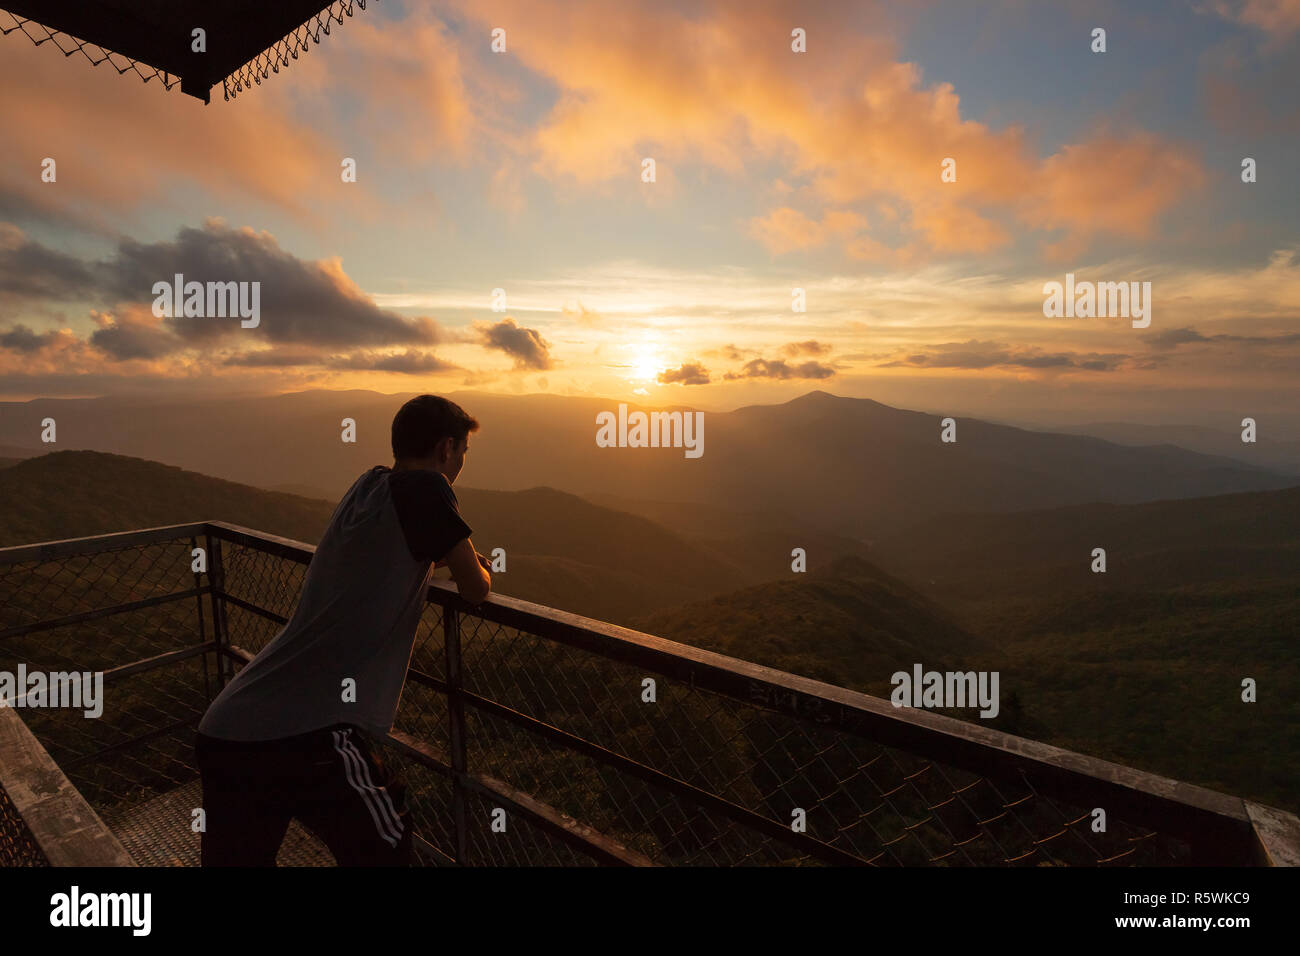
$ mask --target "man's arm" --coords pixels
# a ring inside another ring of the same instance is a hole
[[[469,538],[463,538],[444,557],[440,563],[448,567],[462,597],[471,604],[478,604],[485,600],[491,590],[491,578],[474,549]]]

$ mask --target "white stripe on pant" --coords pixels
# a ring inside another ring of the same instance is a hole
[[[392,846],[396,847],[404,827],[386,789],[374,787],[367,763],[348,737],[352,731],[333,731],[336,752],[342,756],[348,782],[361,796],[381,837]]]

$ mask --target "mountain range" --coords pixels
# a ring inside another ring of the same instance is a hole
[[[480,420],[461,481],[468,486],[509,491],[545,486],[584,496],[614,496],[642,514],[640,503],[791,516],[797,531],[872,540],[939,512],[1004,512],[1096,502],[1127,503],[1283,488],[1297,483],[1296,477],[1232,459],[1164,445],[1132,447],[1084,436],[1038,432],[957,417],[955,443],[940,441],[940,416],[815,391],[786,403],[704,413],[704,454],[688,459],[680,448],[603,448],[596,445],[596,415],[617,408],[611,400],[547,395],[450,394]],[[174,463],[189,470],[269,489],[313,492],[337,500],[359,473],[375,463],[391,463],[390,429],[393,413],[408,396],[355,390],[148,404],[141,398],[49,399],[0,404],[0,443],[38,446],[42,419],[55,418],[59,448],[96,450]],[[344,419],[355,422],[356,443],[340,440]],[[674,520],[668,526],[683,534],[685,522]]]

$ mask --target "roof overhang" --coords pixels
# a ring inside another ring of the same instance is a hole
[[[6,34],[20,30],[39,45],[51,41],[67,56],[80,50],[95,66],[107,60],[120,74],[132,69],[147,82],[157,76],[168,90],[179,82],[182,91],[209,103],[212,86],[222,83],[226,100],[287,64],[329,32],[331,22],[340,23],[358,7],[365,10],[365,0],[175,0],[0,0],[0,31]],[[204,29],[206,50],[196,53],[193,30]]]

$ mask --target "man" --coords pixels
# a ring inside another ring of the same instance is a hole
[[[463,467],[470,434],[479,424],[454,402],[426,393],[399,408],[392,424],[393,467],[377,465],[358,478],[338,505],[308,567],[300,599],[292,617],[272,641],[221,690],[199,724],[195,747],[201,775],[206,826],[201,838],[202,866],[272,866],[291,819],[296,817],[327,844],[339,865],[409,865],[412,833],[403,784],[380,762],[369,737],[384,737],[391,728],[401,694],[432,567],[448,566],[463,598],[476,605],[486,599],[491,586],[487,559],[475,552],[451,486]]]

